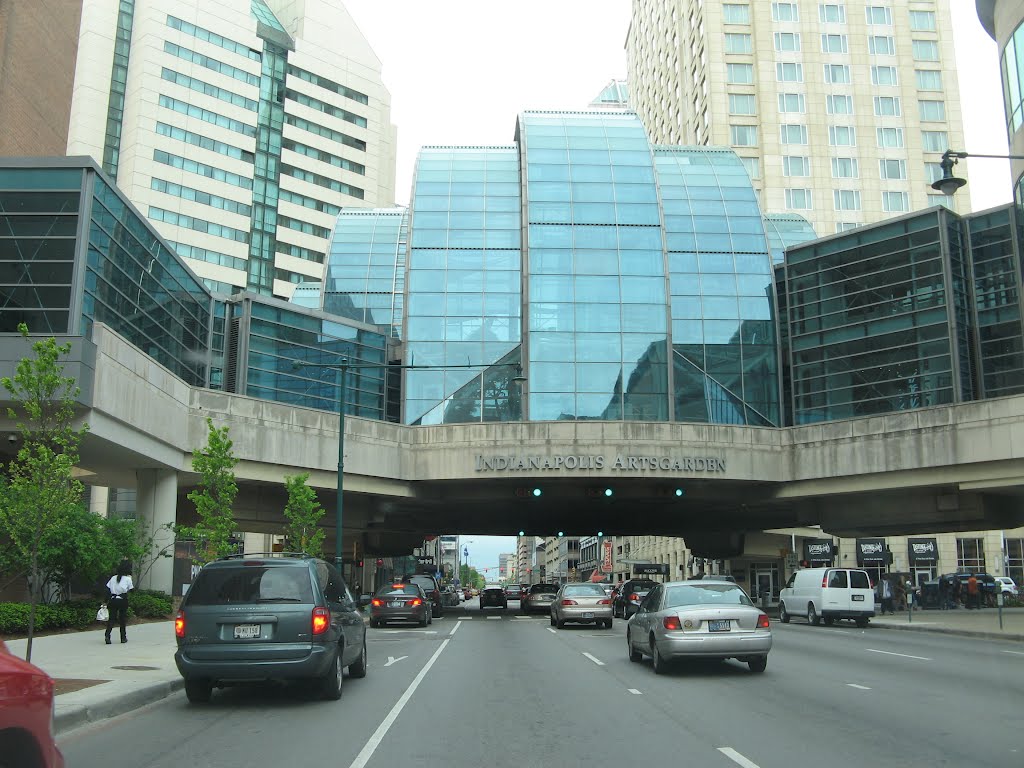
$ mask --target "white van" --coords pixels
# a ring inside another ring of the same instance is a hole
[[[834,568],[808,568],[794,572],[780,594],[780,620],[787,624],[793,616],[805,617],[809,623],[816,626],[824,619],[825,625],[831,625],[835,619],[853,619],[859,627],[866,627],[871,617],[875,615],[875,596],[868,573],[860,569]]]

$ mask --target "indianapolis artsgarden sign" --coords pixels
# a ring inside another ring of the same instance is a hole
[[[634,471],[657,470],[680,472],[726,472],[725,458],[701,456],[635,456],[618,454],[614,456],[588,455],[523,456],[513,455],[485,456],[479,454],[475,458],[475,468],[476,472],[566,470],[573,471],[603,470]]]

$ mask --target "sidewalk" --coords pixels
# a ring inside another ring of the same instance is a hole
[[[33,640],[32,662],[58,682],[58,694],[55,699],[55,731],[58,735],[75,727],[116,716],[166,697],[184,686],[172,656],[176,649],[173,620],[137,624],[128,626],[128,643],[120,644],[116,628],[111,646],[104,644],[103,629],[38,637]],[[12,654],[24,659],[26,640],[10,640],[5,642]],[[72,689],[66,693],[60,693],[61,688]]]
[[[959,608],[952,610],[914,610],[910,622],[906,611],[884,616],[876,615],[871,621],[871,627],[899,630],[937,632],[970,637],[1024,642],[1024,608],[1002,608],[1002,628],[1000,628],[998,608],[987,608],[972,610]]]

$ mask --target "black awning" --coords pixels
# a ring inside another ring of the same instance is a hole
[[[803,543],[804,555],[803,559],[809,562],[825,562],[832,563],[835,558],[835,546],[833,540],[829,539],[805,539]]]
[[[911,564],[936,564],[938,557],[937,538],[908,538],[908,556]]]
[[[668,575],[669,571],[669,566],[666,564],[633,564],[633,575]]]
[[[886,562],[886,547],[884,539],[876,538],[862,538],[856,540],[856,557],[858,566],[862,567],[868,565],[875,567],[883,566]]]

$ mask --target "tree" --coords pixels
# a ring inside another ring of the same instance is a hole
[[[299,551],[320,557],[326,533],[318,524],[325,512],[318,501],[314,490],[307,485],[309,473],[285,477],[285,486],[289,497],[284,510],[284,515],[288,521],[285,529],[286,547],[293,551]]]
[[[15,421],[21,444],[15,458],[8,467],[8,475],[0,500],[0,525],[10,545],[6,551],[8,563],[29,579],[29,612],[26,660],[31,660],[37,606],[42,594],[47,543],[83,506],[84,486],[72,474],[79,457],[78,448],[87,427],[73,428],[74,408],[79,391],[74,378],[63,376],[64,366],[59,359],[70,352],[71,343],[59,344],[51,337],[31,344],[34,356],[20,359],[14,376],[0,379],[16,406],[8,409],[8,417]],[[24,339],[29,340],[28,328],[23,322],[17,327]]]
[[[196,564],[203,565],[233,552],[231,537],[235,527],[233,513],[233,504],[238,491],[233,471],[237,461],[232,452],[233,444],[228,435],[229,427],[215,428],[212,419],[207,418],[208,430],[208,441],[205,449],[198,449],[193,453],[192,469],[200,474],[199,487],[188,494],[187,498],[195,504],[199,520],[196,526],[178,528],[180,537],[196,541],[196,552],[193,559]]]
[[[485,580],[474,567],[468,565],[464,563],[460,567],[460,583],[464,586],[470,586],[480,588],[484,586]]]

